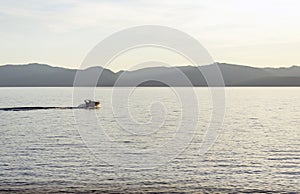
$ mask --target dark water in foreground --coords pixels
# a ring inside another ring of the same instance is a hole
[[[235,193],[296,193],[300,191],[300,88],[226,88],[226,112],[222,131],[211,149],[205,155],[199,155],[199,149],[203,136],[203,128],[209,126],[212,102],[208,91],[204,88],[196,88],[195,90],[199,98],[199,108],[202,112],[199,116],[198,130],[193,135],[193,139],[185,150],[175,158],[166,163],[161,162],[160,166],[150,169],[137,166],[120,167],[111,165],[107,161],[119,154],[115,149],[104,144],[100,146],[106,154],[93,153],[83,141],[73,110],[41,110],[10,112],[0,111],[0,192],[85,192],[158,192]],[[147,123],[151,117],[149,110],[152,101],[163,103],[165,114],[160,130],[144,135],[138,135],[143,129],[135,129],[135,136],[123,130],[116,120],[111,110],[110,99],[111,88],[97,88],[95,94],[96,98],[101,100],[102,108],[98,110],[78,110],[83,119],[93,117],[96,113],[98,121],[112,141],[123,147],[127,147],[133,150],[146,150],[154,147],[158,147],[173,138],[176,131],[176,127],[180,122],[181,108],[178,104],[177,98],[169,88],[140,88],[135,91],[129,101],[123,108],[130,108],[131,115],[138,123]],[[0,88],[0,107],[25,106],[72,106],[72,88]],[[140,152],[125,153],[122,156],[121,160],[140,154]]]

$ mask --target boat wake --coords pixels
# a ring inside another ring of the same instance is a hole
[[[43,110],[58,109],[66,110],[67,109],[83,109],[79,107],[12,107],[10,108],[0,108],[0,111],[23,111],[38,110]]]

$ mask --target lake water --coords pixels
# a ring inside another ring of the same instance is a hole
[[[95,99],[100,99],[103,108],[96,110],[41,110],[10,112],[0,111],[0,192],[84,192],[154,192],[237,193],[300,193],[300,88],[226,88],[225,106],[226,110],[222,130],[218,129],[218,138],[209,142],[214,144],[206,153],[201,155],[199,150],[207,129],[211,124],[212,108],[214,103],[207,88],[193,88],[198,98],[198,105],[192,101],[186,105],[187,110],[199,110],[199,115],[191,115],[192,111],[185,113],[181,112],[183,106],[170,88],[138,88],[132,94],[127,104],[112,101],[111,96],[113,91],[123,89],[97,88],[95,92]],[[72,106],[73,88],[0,88],[0,107],[37,106]],[[187,132],[182,134],[182,139],[189,135],[193,137],[186,147],[180,139],[176,141],[166,150],[165,144],[176,137],[176,129],[181,123]],[[113,144],[98,136],[99,129],[105,134]],[[197,127],[195,131],[189,128],[189,123],[193,123],[196,117]],[[130,118],[126,117],[126,110],[130,111]],[[184,118],[182,114],[191,114]]]

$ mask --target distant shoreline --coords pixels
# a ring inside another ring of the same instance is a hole
[[[124,71],[114,72],[108,69],[98,66],[91,67],[84,70],[69,69],[42,64],[6,65],[0,67],[0,87],[72,87],[75,85],[79,87],[92,87],[95,85],[98,87],[225,87],[300,87],[300,66],[292,66],[288,68],[259,68],[232,64],[220,63],[214,63],[214,64],[203,66],[152,67],[148,67],[132,71]],[[79,83],[76,79],[79,73],[81,78]],[[222,82],[223,78],[224,86]],[[98,78],[98,80],[93,79]]]

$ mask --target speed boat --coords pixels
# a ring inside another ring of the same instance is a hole
[[[84,99],[84,104],[80,104],[78,107],[78,108],[93,109],[97,109],[101,107],[101,106],[99,101],[85,100]]]
[[[101,107],[100,103],[99,101],[85,100],[84,99],[84,104],[82,104],[76,107],[16,107],[4,108],[0,108],[0,111],[23,111],[36,110],[40,110],[59,109],[65,110],[68,109],[97,109]]]

